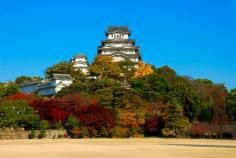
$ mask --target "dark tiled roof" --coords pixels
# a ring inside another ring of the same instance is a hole
[[[78,54],[73,57],[77,58],[87,58],[87,56],[83,54]]]
[[[52,79],[59,80],[74,80],[71,76],[70,74],[53,74]]]
[[[120,50],[118,51],[127,50],[138,50],[141,48],[137,46],[135,46],[131,48],[118,47],[106,48],[105,48],[101,46],[100,47],[99,45],[98,50]]]
[[[121,52],[114,52],[116,53],[108,54],[100,54],[98,55],[105,56],[113,56],[111,57],[116,56],[120,56],[128,58],[141,58],[141,55],[139,53],[133,54],[125,54]]]
[[[108,28],[108,32],[113,32],[119,30],[119,31],[128,32],[129,30],[128,31],[128,26],[109,26]]]
[[[105,43],[125,43],[123,42],[130,43],[134,43],[137,41],[130,39],[118,40],[114,40],[106,39],[108,40],[103,40],[100,42]]]
[[[106,34],[111,33],[117,32],[126,33],[130,34],[130,30],[129,32],[128,26],[109,26],[107,31]]]
[[[25,82],[19,86],[22,87],[33,85],[36,85],[42,82],[39,80],[37,81],[31,81]]]

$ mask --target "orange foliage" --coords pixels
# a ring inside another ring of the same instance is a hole
[[[139,61],[138,63],[138,67],[135,72],[134,74],[134,78],[136,78],[143,77],[152,73],[153,73],[153,69],[152,69],[151,65],[147,64],[142,63],[144,62]]]
[[[132,112],[122,112],[120,115],[121,125],[122,127],[137,128],[138,126],[138,121],[136,117],[136,113]]]

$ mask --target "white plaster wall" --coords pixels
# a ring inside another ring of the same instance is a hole
[[[114,58],[113,56],[113,62],[120,62],[126,60],[122,57],[115,56]]]
[[[88,66],[87,63],[78,63],[74,64],[74,67],[80,68],[81,67],[87,67]]]
[[[79,61],[83,62],[86,62],[86,59],[84,58],[76,58],[75,61],[77,62],[81,62]]]
[[[63,80],[65,81],[57,80],[56,81],[56,86],[55,91],[56,93],[61,90],[61,89],[70,85],[74,82],[70,80]]]
[[[115,39],[119,37],[119,38],[124,39],[128,39],[129,35],[128,37],[128,34],[127,34],[113,33],[115,34],[110,34],[108,35],[108,39]]]

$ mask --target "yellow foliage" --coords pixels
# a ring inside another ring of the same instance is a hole
[[[153,73],[153,69],[152,69],[151,65],[148,64],[144,64],[144,63],[140,61],[139,63],[138,61],[138,66],[134,74],[134,77],[132,78],[136,78],[143,77],[152,73]]]

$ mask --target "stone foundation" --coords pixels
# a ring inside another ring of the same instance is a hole
[[[26,131],[23,129],[18,129],[8,128],[4,130],[0,130],[0,139],[28,139],[28,137],[31,132],[32,131]],[[58,130],[48,129],[50,130],[46,130],[46,134],[44,138],[45,139],[54,139],[63,138],[67,137],[67,133],[66,130]],[[36,137],[34,138],[37,138],[39,133],[41,132],[39,130],[35,130],[35,135]]]

